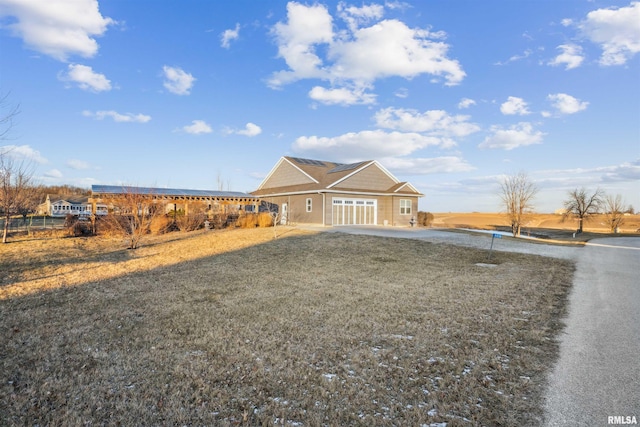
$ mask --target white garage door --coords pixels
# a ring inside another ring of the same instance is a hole
[[[338,199],[333,199],[332,220],[333,225],[377,225],[377,200],[361,199],[340,198]]]

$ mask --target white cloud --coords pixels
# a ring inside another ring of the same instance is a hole
[[[245,129],[237,131],[236,133],[240,135],[248,136],[249,137],[253,137],[259,135],[262,131],[262,129],[257,125],[253,123],[250,122],[246,124]]]
[[[564,189],[570,189],[583,186],[587,184],[595,186],[601,184],[625,182],[636,183],[640,180],[640,158],[630,162],[626,162],[618,165],[612,165],[589,168],[565,169],[542,170],[537,173],[541,177],[537,180],[547,187],[554,188],[560,187]]]
[[[60,170],[56,169],[52,169],[44,173],[44,176],[47,178],[59,179],[63,177],[63,173]]]
[[[551,102],[554,108],[561,114],[573,114],[586,109],[589,103],[585,101],[581,101],[574,97],[567,94],[561,93],[556,94],[552,94],[548,95],[547,99]]]
[[[403,174],[420,175],[440,173],[453,173],[468,172],[476,169],[462,158],[454,156],[442,156],[444,157],[426,158],[397,158],[397,157],[381,159],[381,163],[390,170],[399,172]]]
[[[269,82],[270,87],[278,87],[297,80],[307,78],[328,78],[328,73],[320,68],[322,60],[316,55],[314,45],[331,42],[333,38],[332,19],[325,6],[320,5],[306,6],[291,1],[287,5],[288,23],[278,22],[272,30],[278,44],[278,55],[285,60],[291,71],[282,71],[274,73]]]
[[[62,72],[57,75],[60,81],[74,83],[81,89],[96,92],[108,91],[112,88],[110,80],[107,79],[105,75],[94,72],[92,68],[89,66],[77,64],[69,64],[67,73]]]
[[[309,97],[312,99],[328,105],[337,104],[341,105],[372,104],[376,102],[376,95],[369,93],[365,93],[364,90],[360,89],[351,90],[346,88],[328,89],[318,86],[314,86],[309,93]]]
[[[501,61],[496,62],[495,65],[501,65],[499,66],[510,64],[508,63],[516,62],[520,60],[525,59],[531,56],[532,52],[529,48],[523,52],[523,53],[519,55],[515,55],[511,56],[508,60],[503,62]]]
[[[103,35],[106,31],[108,26],[117,23],[110,18],[101,16],[97,0],[49,0],[45,1],[35,0],[22,0],[18,1],[4,1],[0,3],[0,16],[12,16],[16,20],[6,25],[16,37],[20,37],[29,48],[47,55],[61,61],[66,61],[70,55],[79,55],[83,57],[92,57],[98,52],[98,45],[94,37]]]
[[[394,92],[394,95],[399,98],[404,99],[408,97],[409,96],[409,92],[407,88],[400,88]]]
[[[6,145],[0,147],[0,152],[9,157],[13,159],[18,160],[33,161],[40,164],[45,164],[49,161],[44,157],[43,157],[39,151],[34,149],[28,145],[23,145],[19,146],[15,145]]]
[[[163,71],[165,80],[163,86],[172,93],[179,95],[189,95],[194,83],[196,79],[190,74],[178,67],[165,66],[163,66]]]
[[[231,40],[236,40],[239,38],[239,34],[240,26],[237,22],[234,30],[229,29],[225,30],[221,35],[221,46],[224,48],[229,49]]]
[[[602,173],[601,178],[604,182],[620,182],[629,181],[637,183],[640,182],[640,159],[634,161],[608,167],[601,168],[597,171]]]
[[[566,65],[564,70],[568,70],[579,67],[583,63],[584,57],[582,54],[582,49],[580,46],[573,44],[562,44],[556,48],[562,51],[559,55],[549,62],[549,65],[556,66],[562,65]]]
[[[526,122],[522,122],[506,129],[499,126],[492,126],[490,130],[493,134],[486,137],[483,142],[479,144],[479,148],[511,150],[523,146],[542,143],[543,133],[539,131],[534,130],[532,125]]]
[[[339,6],[339,15],[348,22],[348,29],[334,31],[333,19],[324,5],[305,6],[292,1],[287,4],[287,21],[277,23],[273,28],[279,55],[287,63],[288,69],[275,72],[267,82],[273,89],[301,79],[319,79],[331,82],[333,87],[340,86],[362,89],[370,89],[376,80],[393,76],[403,77],[409,79],[422,74],[430,74],[444,80],[446,85],[457,85],[466,76],[458,62],[447,57],[449,46],[442,41],[446,34],[417,28],[413,29],[398,20],[382,20],[367,27],[361,26],[382,18],[382,9],[377,6],[364,6],[360,8]],[[327,52],[322,58],[318,52]]]
[[[140,114],[126,113],[122,114],[115,111],[109,110],[111,111],[96,111],[95,113],[90,111],[83,111],[83,115],[87,117],[94,117],[99,120],[103,120],[105,118],[110,117],[116,122],[129,122],[146,123],[151,120],[151,116]]]
[[[71,159],[66,162],[67,166],[72,169],[77,170],[85,170],[90,168],[90,166],[88,162],[82,160],[76,159]]]
[[[417,150],[430,146],[437,146],[441,144],[441,140],[437,137],[425,136],[418,133],[388,132],[380,130],[347,133],[336,137],[304,136],[297,138],[292,147],[295,152],[304,153],[308,156],[329,159],[334,159],[347,162],[358,161],[365,159],[378,159],[387,157],[406,156]]]
[[[506,115],[524,115],[531,114],[527,107],[528,104],[521,98],[517,97],[509,96],[507,101],[502,104],[500,108],[501,112]]]
[[[355,31],[361,26],[383,17],[384,13],[384,6],[375,4],[368,5],[364,5],[361,7],[351,6],[347,6],[343,3],[339,3],[337,8],[338,14],[348,25],[351,31]]]
[[[209,124],[202,120],[193,120],[191,125],[187,125],[182,128],[184,132],[195,135],[211,133],[212,129]]]
[[[603,52],[599,64],[606,66],[623,65],[640,51],[640,2],[634,1],[627,7],[603,9],[598,9],[588,13],[586,19],[579,23],[578,27],[587,38],[601,47]]]
[[[413,7],[410,3],[406,2],[396,1],[385,1],[385,7],[392,10],[396,10],[407,11],[407,10],[412,8]]]
[[[447,58],[448,45],[440,40],[445,37],[443,33],[433,33],[427,30],[410,28],[398,20],[384,20],[370,27],[358,29],[350,38],[339,38],[330,47],[329,58],[335,60],[331,68],[332,76],[339,79],[349,80],[362,85],[369,84],[378,79],[395,76],[411,79],[423,73],[445,78],[445,85],[458,85],[466,75],[457,61]]]
[[[392,107],[380,110],[373,116],[377,126],[383,128],[397,130],[405,132],[416,132],[425,133],[430,136],[440,138],[441,144],[446,147],[456,144],[450,139],[465,137],[480,130],[480,126],[469,122],[469,116],[461,115],[453,116],[442,110],[430,110],[423,113],[410,109],[396,109]]]
[[[466,109],[473,105],[476,105],[476,101],[472,99],[466,98],[464,98],[459,102],[458,107],[460,109]]]

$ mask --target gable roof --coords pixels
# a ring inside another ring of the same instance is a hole
[[[81,204],[88,203],[89,196],[77,195],[71,195],[67,194],[63,195],[53,194],[47,194],[48,200],[49,198],[50,203],[65,202],[72,204]]]
[[[400,193],[421,196],[423,195],[409,183],[400,181],[375,160],[370,160],[346,164],[327,161],[284,156],[276,164],[262,182],[256,191],[251,193],[257,196],[279,194],[302,193],[323,191],[386,194]],[[378,177],[375,184],[366,181],[367,175]]]

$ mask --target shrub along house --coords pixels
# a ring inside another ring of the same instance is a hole
[[[252,194],[260,198],[264,204],[277,205],[283,222],[320,224],[329,226],[348,225],[381,225],[410,226],[417,217],[418,199],[424,196],[408,182],[401,182],[375,160],[346,164],[284,156],[280,159],[260,185]]]

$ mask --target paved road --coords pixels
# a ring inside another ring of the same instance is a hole
[[[501,239],[494,242],[494,250],[521,252],[577,260],[576,272],[569,300],[569,312],[565,329],[560,338],[560,357],[549,379],[545,409],[546,427],[565,426],[609,426],[609,416],[623,416],[622,421],[628,421],[628,416],[640,423],[640,238],[609,238],[591,240],[585,247],[546,245],[510,239]],[[320,230],[416,239],[488,249],[492,236],[476,233],[457,233],[440,230],[417,228],[413,229],[373,227],[333,227]]]
[[[609,426],[609,416],[634,416],[640,424],[640,283],[638,271],[640,267],[640,238],[593,239],[580,253],[569,303],[569,312],[566,329],[561,337],[560,358],[551,376],[546,406],[547,426]]]

